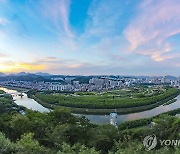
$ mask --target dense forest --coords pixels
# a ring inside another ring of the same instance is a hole
[[[117,128],[109,124],[105,124],[99,125],[90,123],[87,118],[74,116],[70,111],[62,109],[54,110],[53,112],[43,113],[29,110],[25,110],[25,114],[20,114],[19,109],[9,105],[13,104],[10,97],[8,97],[9,101],[5,100],[2,96],[0,100],[1,107],[0,118],[0,154],[7,154],[15,153],[20,154],[39,154],[43,153],[52,154],[107,154],[105,153],[114,154],[119,154],[146,153],[144,148],[142,142],[145,136],[152,134],[154,134],[161,139],[176,139],[180,138],[180,118],[175,117],[174,114],[180,113],[179,109],[167,113],[156,117],[127,122],[120,124]],[[155,149],[147,153],[163,153],[180,153],[180,149],[177,147],[170,147],[172,146],[162,147],[158,144]],[[148,127],[151,121],[155,121],[156,125],[152,127]]]

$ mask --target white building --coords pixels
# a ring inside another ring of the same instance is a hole
[[[49,86],[49,90],[60,91],[64,91],[65,88],[64,85],[58,84],[50,84]]]
[[[104,80],[103,79],[93,78],[89,80],[89,84],[93,84],[99,86],[103,85],[104,84]]]

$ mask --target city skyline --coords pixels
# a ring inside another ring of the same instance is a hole
[[[180,40],[180,2],[177,0],[153,0],[145,1],[141,0],[137,1],[129,0],[125,1],[113,0],[54,0],[51,1],[45,0],[34,1],[32,0],[19,0],[15,1],[11,0],[0,0],[0,72],[6,73],[23,72],[47,72],[53,74],[86,75],[116,74],[123,75],[150,75],[150,76],[172,75],[179,76],[180,72],[180,45],[178,44]]]

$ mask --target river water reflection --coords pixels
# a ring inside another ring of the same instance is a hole
[[[19,93],[15,90],[8,89],[6,88],[0,87],[0,90],[2,90],[6,92],[7,93],[11,94],[15,103],[18,105],[24,106],[25,107],[29,109],[35,110],[41,112],[49,112],[49,109],[48,109],[44,107],[40,104],[36,102],[36,101],[32,99],[27,97],[27,94],[23,93],[22,92],[23,96],[24,97],[22,97],[16,94]]]
[[[117,123],[119,124],[125,121],[135,120],[145,118],[147,118],[158,115],[159,114],[169,111],[179,108],[180,108],[180,95],[176,97],[177,101],[171,104],[164,106],[162,105],[153,109],[141,112],[134,113],[121,115],[118,115],[117,119]],[[95,123],[109,123],[109,117],[110,119],[109,115],[83,115],[85,116],[91,121]]]
[[[180,108],[180,95],[176,97],[177,101],[171,104],[164,106],[162,105],[153,109],[141,112],[134,113],[130,114],[118,115],[117,120],[118,124],[119,124],[125,121],[141,119],[142,118],[148,118],[165,112],[170,111],[175,109]],[[14,99],[16,104],[19,105],[24,106],[29,109],[36,110],[40,112],[49,112],[49,109],[46,108],[41,105],[34,100],[27,97],[27,94],[23,93],[24,96],[22,97],[17,95],[13,95],[13,93],[17,93],[17,91],[16,90],[12,90],[7,88],[0,87],[0,89],[5,91],[7,93],[12,94],[13,98]],[[100,124],[101,123],[109,123],[110,119],[110,116],[108,115],[86,115],[82,114],[80,115],[84,116],[90,120],[91,122]]]

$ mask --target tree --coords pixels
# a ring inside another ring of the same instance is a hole
[[[63,143],[62,148],[62,150],[58,151],[58,153],[56,154],[101,154],[93,148],[87,148],[86,146],[77,144],[71,147],[71,146],[65,143]]]
[[[65,123],[75,123],[75,118],[71,113],[69,110],[65,109],[56,109],[52,112],[48,113],[48,122],[54,125],[58,125],[60,123],[64,124]]]
[[[92,146],[96,148],[95,149],[99,151],[101,150],[102,153],[107,153],[112,147],[114,143],[114,141],[119,139],[118,130],[117,128],[109,124],[107,125],[100,125],[97,127],[93,129],[92,130],[91,135],[92,133],[90,140],[88,144],[90,145],[88,146]]]
[[[31,132],[32,128],[31,122],[30,122],[29,118],[24,115],[16,114],[16,115],[12,117],[12,119],[10,123],[10,125],[13,131],[11,136],[13,136],[11,137],[15,140],[19,138],[21,138],[19,137],[25,133],[30,132]]]
[[[86,142],[87,136],[86,138],[86,133],[84,133],[84,128],[83,128],[80,126],[76,124],[77,125],[73,124],[60,124],[55,127],[52,127],[48,130],[46,134],[47,134],[49,141],[51,141],[51,142],[55,147],[60,148],[63,142],[65,142],[71,145],[76,144],[74,143],[79,143],[84,144]]]
[[[0,153],[2,154],[6,154],[15,153],[16,152],[16,148],[14,147],[16,147],[14,143],[12,143],[8,138],[7,140],[4,134],[0,132]]]
[[[18,140],[16,144],[17,146],[17,150],[18,152],[16,153],[21,154],[39,154],[50,153],[50,150],[47,149],[42,146],[40,146],[39,142],[37,140],[33,139],[33,133],[30,133],[22,135],[20,140]]]
[[[154,121],[156,124],[153,129],[154,133],[158,135],[162,140],[165,139],[174,139],[179,137],[178,131],[179,133],[180,131],[180,119],[175,117],[171,116],[164,114],[166,115],[163,115],[155,119],[154,120]]]

